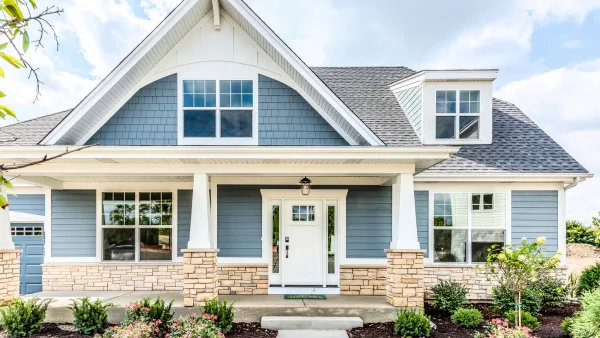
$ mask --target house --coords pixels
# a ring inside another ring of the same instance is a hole
[[[545,236],[548,252],[562,250],[564,264],[566,189],[593,176],[513,104],[492,97],[492,86],[499,70],[491,69],[417,71],[404,67],[309,67],[241,0],[185,0],[73,109],[1,128],[0,163],[22,163],[62,152],[68,147],[100,144],[43,164],[9,172],[18,184],[8,206],[13,243],[22,250],[20,259],[7,246],[3,264],[21,264],[20,293],[41,291],[161,290],[182,291],[186,305],[198,305],[219,294],[251,294],[314,293],[385,296],[393,306],[422,306],[425,289],[443,279],[459,280],[469,287],[472,300],[489,297],[489,285],[474,265],[484,261],[490,246],[518,243],[522,237]],[[2,278],[16,278],[6,269]]]

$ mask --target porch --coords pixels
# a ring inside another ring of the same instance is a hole
[[[235,322],[260,322],[262,316],[344,317],[360,317],[364,323],[393,321],[398,308],[386,303],[385,296],[355,296],[327,295],[325,300],[310,300],[284,299],[283,295],[227,295],[218,297],[229,303],[233,302],[236,310]],[[197,312],[197,308],[184,306],[184,298],[181,292],[112,291],[87,291],[83,292],[69,291],[47,291],[29,295],[25,298],[37,297],[42,299],[51,298],[55,301],[51,303],[46,315],[46,322],[61,323],[72,323],[73,318],[70,309],[67,308],[73,300],[88,297],[108,303],[112,303],[114,307],[110,309],[108,321],[112,323],[117,323],[123,320],[125,311],[124,306],[147,297],[155,298],[160,297],[168,302],[174,301],[172,308],[176,318],[182,314]]]

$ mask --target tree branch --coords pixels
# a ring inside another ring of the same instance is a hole
[[[49,157],[46,154],[42,159],[22,164],[14,164],[12,165],[0,164],[0,173],[7,171],[20,169],[25,168],[31,166],[37,165],[59,158],[69,154],[73,153],[95,146],[100,145],[97,143],[95,144],[83,146],[79,148],[71,150],[67,148],[65,152]]]

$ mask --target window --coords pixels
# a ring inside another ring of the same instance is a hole
[[[42,236],[43,234],[43,226],[12,226],[11,229],[11,235],[14,236]]]
[[[183,114],[183,138],[253,138],[254,90],[252,80],[183,80],[182,100]]]
[[[335,236],[336,214],[336,207],[332,205],[327,206],[328,213],[327,224],[328,240],[327,244],[328,262],[328,274],[336,274],[335,267],[335,255],[336,247]]]
[[[173,192],[102,192],[102,211],[103,261],[168,261],[172,259],[173,250]]]
[[[467,90],[453,91],[436,91],[436,139],[479,139],[480,101],[480,90]]]
[[[279,230],[280,228],[280,205],[272,205],[272,240],[273,244],[272,255],[272,273],[278,274],[280,270],[279,267],[279,252],[280,244],[279,246],[280,236]]]
[[[434,262],[480,263],[485,261],[488,254],[488,249],[495,245],[500,248],[505,244],[506,210],[506,198],[504,193],[434,193],[433,226],[433,242]]]
[[[314,205],[302,205],[304,206],[294,205],[296,206],[292,206],[292,221],[296,222],[300,222],[315,221],[315,209]]]

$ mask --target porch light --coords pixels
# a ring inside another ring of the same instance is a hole
[[[304,177],[300,182],[302,195],[304,195],[306,196],[310,194],[311,184],[311,180],[306,177]]]

